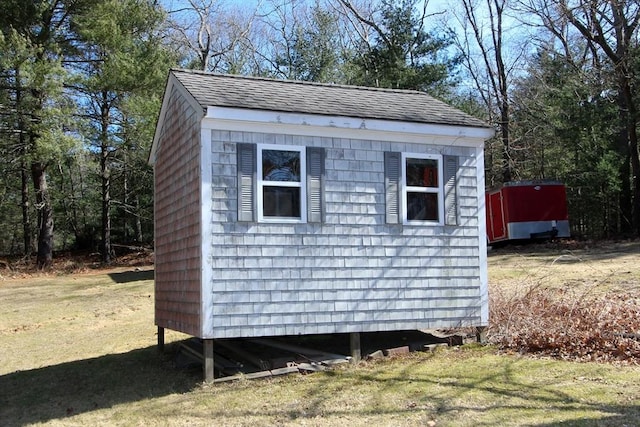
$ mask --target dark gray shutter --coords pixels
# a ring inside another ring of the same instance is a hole
[[[257,173],[256,162],[257,148],[255,144],[243,143],[238,143],[237,148],[238,194],[238,221],[242,221],[251,222],[256,220],[255,210],[256,202]]]
[[[306,171],[307,175],[306,179],[307,189],[307,221],[310,223],[319,223],[323,221],[324,199],[324,166],[325,152],[324,148],[318,147],[308,147],[306,150]]]
[[[397,152],[385,152],[384,159],[385,183],[386,223],[396,224],[401,221],[400,208],[400,186],[401,164],[401,153]]]
[[[458,156],[443,155],[444,190],[445,225],[458,225],[458,212],[457,189]]]

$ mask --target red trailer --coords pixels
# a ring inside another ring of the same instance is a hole
[[[487,235],[489,244],[512,240],[525,240],[557,237],[561,238],[570,237],[565,185],[556,181],[520,181],[505,183],[502,187],[488,191],[485,196],[486,208]]]

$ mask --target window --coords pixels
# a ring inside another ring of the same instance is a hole
[[[458,160],[457,156],[387,152],[385,156],[386,223],[456,225],[458,221],[457,192],[457,178]]]
[[[301,178],[306,176],[306,168],[304,152],[304,147],[280,147],[258,146],[258,158],[259,162],[257,187],[258,191],[258,221],[267,221],[271,219],[302,221],[302,212],[306,212],[305,188]]]
[[[438,155],[426,155],[402,154],[402,192],[403,222],[416,222],[423,221],[437,223],[442,223],[443,214],[442,169],[442,157]]]
[[[238,192],[238,220],[249,222],[304,222],[315,223],[322,222],[324,210],[324,148],[238,143],[237,148]]]

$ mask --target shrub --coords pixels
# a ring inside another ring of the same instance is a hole
[[[540,286],[531,286],[523,292],[507,292],[503,289],[492,289],[490,296],[490,323],[487,333],[487,340],[505,350],[545,355],[561,359],[606,362],[640,363],[640,300],[625,294],[610,292],[602,294],[577,294],[569,289],[548,288]]]

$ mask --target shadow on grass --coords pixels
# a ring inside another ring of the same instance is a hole
[[[311,381],[281,382],[281,387],[290,387],[295,391],[293,400],[266,397],[256,405],[250,401],[245,405],[217,405],[189,414],[194,421],[203,416],[200,425],[210,425],[212,419],[220,425],[259,417],[260,425],[304,424],[327,420],[327,425],[342,425],[341,421],[357,416],[397,420],[399,416],[418,421],[417,425],[424,425],[431,420],[439,420],[438,425],[457,425],[455,420],[462,415],[472,419],[463,425],[520,425],[557,427],[564,426],[609,426],[640,425],[640,407],[632,404],[606,404],[598,401],[597,394],[582,396],[560,386],[567,379],[557,378],[558,383],[519,380],[518,372],[528,367],[515,360],[499,365],[483,365],[482,372],[471,375],[446,369],[435,375],[425,372],[424,367],[430,359],[422,357],[417,360],[406,359],[387,368],[373,372],[366,367],[318,373]],[[63,424],[66,417],[126,404],[125,412],[137,412],[135,404],[157,398],[195,391],[201,383],[201,371],[185,372],[174,368],[169,356],[158,354],[155,345],[121,354],[108,355],[0,376],[0,424],[7,427],[22,426],[56,420]],[[256,395],[263,386],[269,391],[272,383],[257,380],[243,383],[238,387],[221,386],[215,394],[215,400],[222,401],[246,389]],[[359,393],[367,395],[367,405],[351,407],[334,403],[339,399]],[[167,414],[166,425],[181,424],[179,409],[167,407],[163,402],[157,402]],[[198,399],[187,394],[186,399]]]
[[[131,282],[140,281],[154,280],[154,269],[149,270],[129,271],[124,272],[114,273],[107,274],[113,281],[117,283],[127,283]]]
[[[541,243],[521,241],[494,245],[487,253],[489,258],[503,256],[519,256],[533,259],[540,258],[546,259],[552,257],[558,262],[567,263],[576,263],[588,261],[592,261],[613,260],[617,258],[640,253],[640,240],[632,240],[627,242],[617,242],[605,241],[580,244],[573,246],[571,243],[565,244],[561,241],[559,242]]]
[[[155,346],[119,354],[114,354],[35,369],[16,372],[0,376],[0,425],[5,426],[19,426],[56,419],[60,419],[86,412],[128,403],[190,391],[201,382],[201,372],[188,372],[174,369],[170,353],[160,354]]]
[[[640,406],[629,403],[611,404],[598,401],[598,394],[577,397],[570,388],[565,390],[552,382],[534,383],[520,381],[517,374],[523,367],[516,361],[507,363],[499,369],[494,369],[470,376],[448,372],[433,376],[415,373],[424,370],[419,365],[430,362],[423,359],[412,363],[409,359],[391,376],[387,370],[381,373],[370,373],[352,370],[337,373],[329,371],[304,394],[296,396],[305,405],[281,414],[273,409],[272,416],[285,415],[290,420],[315,419],[328,416],[334,417],[360,415],[367,416],[372,415],[415,416],[418,411],[423,413],[422,425],[438,419],[437,425],[521,425],[542,427],[591,426],[640,426]],[[367,409],[326,410],[325,402],[341,394],[346,395],[353,394],[352,386],[366,385],[371,398]],[[398,396],[409,396],[406,407],[389,405],[398,400]],[[219,416],[231,416],[227,411]],[[455,421],[464,416],[464,421]]]

